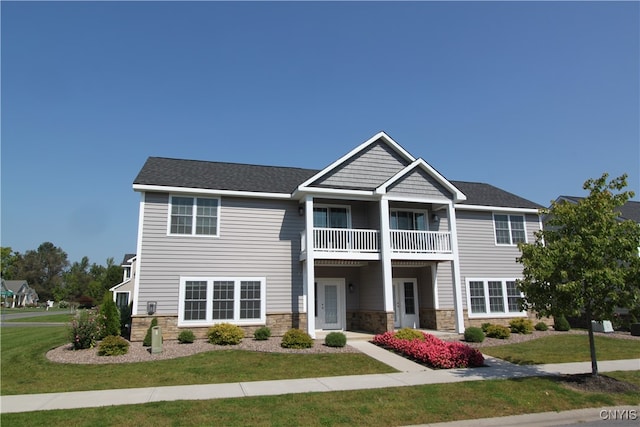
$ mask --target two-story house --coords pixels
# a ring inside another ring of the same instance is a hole
[[[403,327],[457,331],[486,322],[503,322],[528,314],[520,311],[515,280],[521,276],[517,242],[533,241],[533,233],[541,227],[537,204],[487,184],[450,181],[422,159],[413,156],[382,131],[323,169],[319,170],[149,157],[132,185],[141,194],[134,294],[132,340],[141,340],[152,317],[157,317],[165,339],[175,339],[180,329],[190,329],[202,338],[213,323],[228,322],[243,326],[249,335],[256,327],[268,325],[276,336],[295,326],[314,336],[318,330],[356,330],[377,333]]]
[[[121,265],[123,272],[123,278],[121,282],[109,289],[109,290],[113,295],[113,300],[120,310],[127,308],[131,304],[135,281],[136,263],[136,254],[125,254]]]

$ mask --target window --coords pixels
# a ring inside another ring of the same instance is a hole
[[[129,305],[129,291],[125,291],[127,292],[115,292],[115,303],[119,310],[127,309]]]
[[[413,230],[426,231],[427,229],[426,212],[402,211],[395,210],[390,212],[390,228],[394,230]]]
[[[317,206],[319,207],[314,207],[313,212],[314,227],[319,228],[349,228],[349,209],[346,207],[327,207]]]
[[[215,198],[197,198],[172,196],[171,199],[169,234],[176,235],[187,235],[218,236],[219,211],[219,199]]]
[[[526,234],[524,220],[524,216],[518,215],[494,214],[494,223],[496,244],[514,245],[521,242],[526,242]]]
[[[265,287],[266,279],[262,278],[182,278],[180,284],[179,325],[211,324],[225,322],[240,324],[262,324],[266,322],[265,309]]]
[[[522,295],[518,289],[515,279],[467,279],[467,301],[470,318],[487,317],[513,317],[526,315],[526,313],[520,310],[519,306]]]

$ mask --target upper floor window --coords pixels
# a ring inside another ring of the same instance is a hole
[[[427,231],[427,219],[426,212],[414,211],[406,211],[394,210],[390,212],[390,228],[393,230],[408,230]]]
[[[349,211],[348,207],[334,206],[316,206],[313,210],[313,215],[314,227],[319,228],[349,228],[350,224]]]
[[[514,245],[521,242],[526,242],[526,233],[525,229],[524,216],[518,215],[494,214],[494,223],[496,244]]]
[[[171,200],[169,233],[180,235],[193,235],[218,236],[219,212],[219,199],[215,198],[200,198],[171,196]]]

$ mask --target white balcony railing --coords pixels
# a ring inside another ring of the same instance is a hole
[[[395,253],[452,253],[451,244],[451,234],[447,232],[421,231],[391,230],[391,250]]]
[[[379,232],[376,230],[354,229],[332,228],[313,228],[314,242],[314,250],[319,251],[336,252],[379,253]]]
[[[313,250],[319,252],[364,253],[380,253],[379,230],[331,228],[313,228]],[[447,232],[390,230],[390,237],[391,252],[399,254],[451,254],[451,234]],[[306,232],[301,235],[303,252],[306,245]]]

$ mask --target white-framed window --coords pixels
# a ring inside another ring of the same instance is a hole
[[[219,218],[220,198],[214,198],[192,197],[176,196],[170,196],[168,234],[173,235],[188,235],[217,237],[219,234]]]
[[[266,324],[266,279],[262,277],[182,277],[180,281],[179,302],[179,325],[183,326],[192,325],[206,325],[226,322],[236,324]]]
[[[390,228],[393,230],[403,230],[426,231],[428,230],[427,211],[419,211],[397,210],[390,210]]]
[[[495,234],[495,240],[497,245],[515,245],[521,242],[526,243],[526,236],[525,219],[523,215],[518,215],[500,214],[494,213],[493,215]]]
[[[119,310],[122,310],[128,308],[130,301],[130,291],[118,291],[114,292],[114,301]]]
[[[351,228],[351,215],[349,206],[333,205],[316,205],[313,209],[313,220],[315,228]]]
[[[468,314],[469,318],[516,317],[526,316],[526,312],[520,310],[519,303],[523,295],[517,288],[516,279],[492,278],[466,278],[467,302]]]

